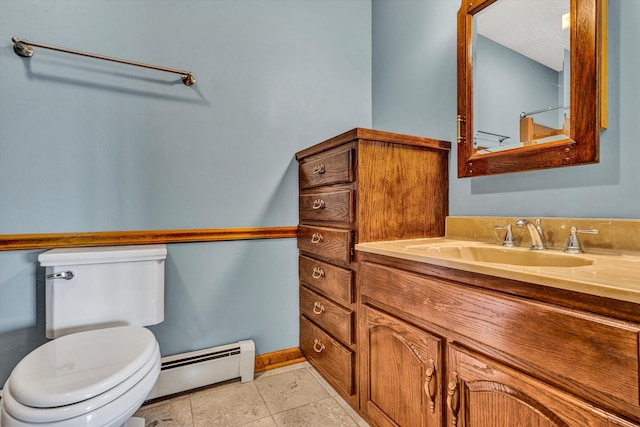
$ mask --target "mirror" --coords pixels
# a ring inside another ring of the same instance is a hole
[[[606,86],[600,84],[600,78],[605,75],[606,55],[601,52],[606,41],[603,16],[606,12],[606,1],[598,0],[463,0],[458,16],[458,178],[594,163],[598,163],[600,126],[604,124],[600,98],[606,95]]]

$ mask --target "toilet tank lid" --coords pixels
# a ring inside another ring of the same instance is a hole
[[[167,253],[166,245],[162,244],[155,245],[108,246],[102,247],[70,248],[63,248],[53,249],[40,254],[38,259],[42,267],[52,266],[94,264],[121,262],[127,262],[157,260],[165,260]]]

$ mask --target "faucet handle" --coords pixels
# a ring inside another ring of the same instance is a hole
[[[494,229],[499,230],[507,230],[503,241],[502,245],[508,247],[515,247],[516,245],[512,232],[512,225],[510,224],[505,225],[507,226],[494,226]]]
[[[577,254],[584,253],[577,235],[578,233],[585,234],[599,234],[599,231],[597,229],[585,230],[580,230],[573,226],[570,229],[570,235],[565,248],[564,251],[565,252],[573,254]]]

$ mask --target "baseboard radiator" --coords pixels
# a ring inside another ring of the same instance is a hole
[[[232,379],[241,378],[242,383],[252,381],[254,377],[255,355],[255,346],[253,340],[243,340],[236,343],[216,347],[162,358],[160,375],[156,383],[147,398],[149,400],[206,386]]]

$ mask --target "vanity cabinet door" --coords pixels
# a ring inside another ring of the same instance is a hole
[[[446,426],[469,427],[510,427],[514,426],[561,427],[587,427],[638,426],[606,412],[544,383],[497,362],[453,345],[448,348],[448,370],[445,380],[445,397],[447,409]]]
[[[442,425],[442,387],[441,340],[407,323],[367,306],[362,306],[360,316],[362,328],[362,344],[360,348],[363,358],[361,368],[362,380],[361,387],[361,406],[375,426],[429,427]]]

